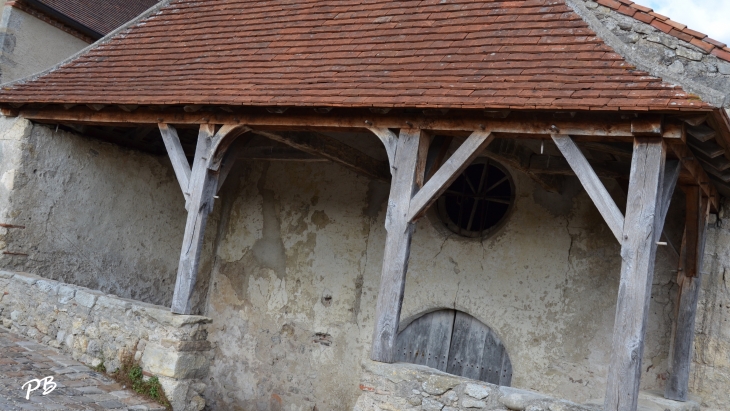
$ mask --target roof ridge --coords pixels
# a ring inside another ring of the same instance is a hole
[[[726,44],[711,38],[707,35],[698,31],[691,29],[684,25],[658,13],[654,12],[652,8],[646,7],[629,0],[594,0],[596,3],[650,25],[655,28],[663,32],[695,46],[725,61],[730,62],[730,48]]]

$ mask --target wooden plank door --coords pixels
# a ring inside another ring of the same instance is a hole
[[[487,326],[475,318],[463,312],[447,309],[426,314],[415,320],[399,333],[396,342],[396,361],[405,362],[428,366],[448,373],[503,386],[510,386],[512,377],[512,366],[506,349],[497,335]]]
[[[398,335],[396,360],[400,362],[407,362],[426,366],[446,372],[447,368],[449,349],[451,340],[455,314],[455,310],[440,310],[425,315],[415,320]]]

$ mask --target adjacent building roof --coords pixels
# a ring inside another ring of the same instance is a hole
[[[725,43],[712,39],[705,34],[689,28],[685,25],[674,21],[665,16],[655,12],[650,8],[635,3],[629,0],[595,0],[598,4],[602,5],[643,22],[649,24],[657,29],[694,45],[704,50],[705,52],[710,53],[723,60],[730,61],[730,50]]]
[[[30,0],[31,5],[46,7],[63,15],[99,34],[106,35],[139,15],[157,3],[157,0],[34,0]]]
[[[22,102],[104,104],[207,104],[216,105],[480,108],[602,110],[643,110],[711,109],[710,105],[676,87],[633,67],[606,45],[563,0],[520,0],[504,1],[470,0],[277,0],[174,0],[154,14],[71,61],[35,79],[19,82],[0,90],[0,102]]]

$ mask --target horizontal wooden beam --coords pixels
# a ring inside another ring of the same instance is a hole
[[[310,128],[314,127],[331,128],[367,128],[374,130],[413,128],[435,131],[466,131],[470,132],[481,129],[489,129],[496,133],[547,135],[558,133],[587,138],[593,137],[601,141],[628,141],[635,136],[632,130],[632,124],[636,124],[636,120],[605,119],[575,120],[550,119],[543,116],[524,114],[502,119],[489,118],[484,114],[475,114],[466,116],[433,117],[429,116],[386,114],[355,114],[341,115],[325,114],[307,115],[230,113],[200,111],[191,113],[180,110],[155,111],[139,109],[131,113],[114,107],[109,107],[101,111],[96,111],[80,106],[67,110],[51,106],[38,109],[2,110],[9,115],[21,116],[30,120],[58,123],[80,123],[102,125],[137,125],[163,123],[172,124],[243,124],[258,128]],[[664,138],[683,139],[683,130],[674,124],[664,124]]]
[[[245,147],[235,153],[236,154],[235,158],[239,160],[256,160],[279,161],[319,162],[329,162],[330,160],[319,156],[315,156],[293,148],[287,147],[273,147],[260,146],[256,147]]]
[[[383,181],[390,181],[390,167],[386,162],[380,161],[366,155],[358,150],[331,137],[314,132],[280,132],[276,133],[254,129],[254,133],[268,138],[274,141],[285,144],[303,152],[329,160],[368,177]]]

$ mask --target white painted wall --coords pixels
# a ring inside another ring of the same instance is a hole
[[[4,6],[0,20],[0,47],[2,47],[2,59],[0,59],[0,83],[4,83],[22,78],[47,69],[64,60],[87,46],[88,43],[35,17],[13,7]]]

